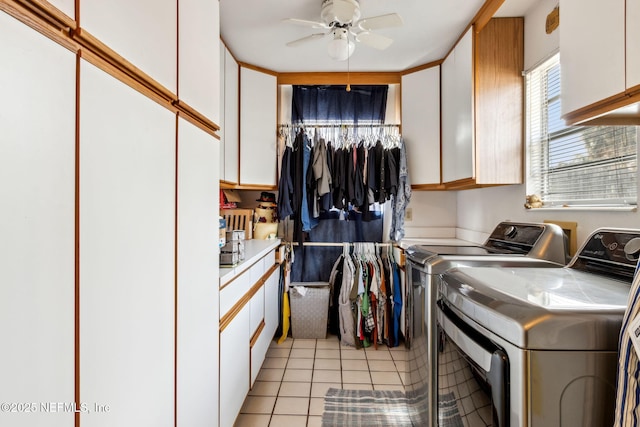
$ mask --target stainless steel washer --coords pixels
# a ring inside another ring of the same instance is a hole
[[[479,268],[453,269],[444,274],[438,287],[437,320],[440,340],[437,353],[439,418],[442,426],[460,422],[469,427],[501,426],[520,427],[601,427],[613,424],[618,337],[638,257],[640,230],[600,229],[591,235],[569,265],[561,269],[519,268]]]
[[[408,265],[407,276],[411,284],[409,318],[408,343],[410,348],[408,354],[408,382],[405,386],[414,424],[432,427],[437,426],[437,385],[435,381],[437,340],[436,321],[436,294],[439,275],[455,267],[490,266],[532,266],[561,268],[567,261],[566,238],[561,228],[553,224],[502,222],[497,225],[484,245],[449,246],[415,245],[407,248]]]

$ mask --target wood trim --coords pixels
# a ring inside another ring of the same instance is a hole
[[[75,63],[76,61],[75,102],[76,106],[75,111],[75,166],[74,227],[74,251],[75,255],[74,266],[74,397],[76,408],[81,407],[80,358],[80,253],[80,67],[81,57],[76,53]],[[80,427],[80,412],[74,413],[74,427]]]
[[[245,190],[277,190],[277,185],[254,184],[253,184],[242,183],[235,186],[234,189]]]
[[[485,2],[473,18],[472,22],[475,26],[475,32],[479,33],[484,27],[492,18],[498,10],[501,7],[505,0],[486,0]]]
[[[66,30],[75,29],[77,26],[76,22],[71,18],[48,2],[41,0],[10,0],[7,2],[21,5],[26,10],[51,26]]]
[[[71,51],[76,53],[79,48],[78,44],[72,40],[67,35],[69,30],[75,29],[75,23],[65,20],[62,23],[58,18],[58,13],[56,13],[52,16],[45,13],[54,10],[65,16],[65,15],[53,8],[39,9],[34,10],[28,2],[19,2],[16,0],[0,0],[0,9],[29,27]]]
[[[249,69],[274,76],[278,77],[278,73],[274,71],[254,65],[239,61],[236,61],[240,67]]]
[[[190,116],[191,116],[201,124],[201,126],[211,129],[215,132],[219,131],[220,127],[215,123],[180,99],[176,99],[171,103],[179,110]]]
[[[412,184],[411,187],[412,190],[418,190],[416,191],[427,190],[438,191],[447,190],[446,186],[443,184]]]
[[[84,48],[93,52],[95,56],[108,64],[113,68],[123,73],[130,79],[136,82],[138,86],[147,89],[147,92],[153,92],[157,98],[161,99],[170,104],[177,98],[176,94],[170,91],[117,53],[85,30],[80,27],[70,32],[71,37],[76,41]]]
[[[638,125],[640,122],[640,116],[634,115],[617,115],[614,110],[636,103],[640,102],[640,85],[626,91],[566,114],[562,117],[568,125],[612,125],[617,124],[630,125]]]
[[[350,84],[357,85],[372,85],[401,84],[401,72],[352,72],[348,73],[344,72],[292,72],[290,73],[279,73],[277,76],[277,85],[346,85],[348,75]]]
[[[444,61],[445,60],[441,59],[439,60],[433,61],[422,65],[407,69],[401,72],[401,76],[424,70],[430,68],[441,65]]]
[[[220,318],[220,325],[219,332],[222,333],[238,314],[258,291],[262,287],[263,287],[266,281],[280,265],[278,264],[274,264],[261,277],[249,290],[245,295],[243,295],[225,315]]]
[[[178,331],[178,299],[179,295],[178,284],[178,223],[179,216],[178,201],[178,184],[179,162],[179,127],[180,111],[175,113],[175,139],[174,190],[174,374],[174,397],[173,401],[174,405],[174,427],[177,427],[178,407]]]
[[[259,338],[266,325],[264,319],[262,319],[261,322],[256,330],[253,334],[250,340],[250,349],[252,349]]]
[[[444,183],[444,185],[446,190],[454,190],[472,188],[476,188],[476,183],[475,178],[466,178]]]

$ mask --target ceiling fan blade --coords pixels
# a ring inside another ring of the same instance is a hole
[[[396,27],[403,25],[403,21],[400,15],[396,13],[393,13],[384,15],[361,19],[358,23],[358,27],[363,30],[367,31],[385,28]]]
[[[292,47],[300,45],[315,39],[324,37],[326,33],[315,33],[308,36],[288,42],[286,45],[290,47]]]
[[[374,33],[367,31],[356,34],[356,41],[360,42],[368,46],[381,50],[388,48],[392,43],[393,39]]]
[[[297,25],[311,27],[317,29],[327,29],[329,28],[324,22],[306,20],[294,18],[286,18],[282,21]]]
[[[347,0],[333,0],[333,9],[332,9],[335,19],[341,23],[347,23],[352,21],[355,12],[358,6],[356,2]]]

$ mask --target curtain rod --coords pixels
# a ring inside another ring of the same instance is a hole
[[[339,124],[280,124],[279,127],[297,127],[320,128],[339,128],[343,127],[348,128],[371,128],[386,127],[384,128],[400,127],[400,124]]]
[[[354,244],[363,243],[375,244],[379,247],[391,247],[395,245],[392,243],[388,243],[366,242],[346,242],[342,243],[334,242],[302,242],[303,246],[307,246],[330,247],[343,247],[346,245],[353,246]],[[299,246],[299,242],[287,242],[295,246]]]

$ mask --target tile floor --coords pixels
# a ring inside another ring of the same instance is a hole
[[[295,339],[289,338],[281,344],[272,342],[261,370],[253,387],[246,399],[234,427],[307,427],[321,426],[321,420],[324,407],[324,396],[329,388],[381,390],[404,390],[406,363],[406,350],[404,346],[389,348],[385,345],[357,350],[352,347],[342,346],[336,336],[328,336],[327,339]]]

